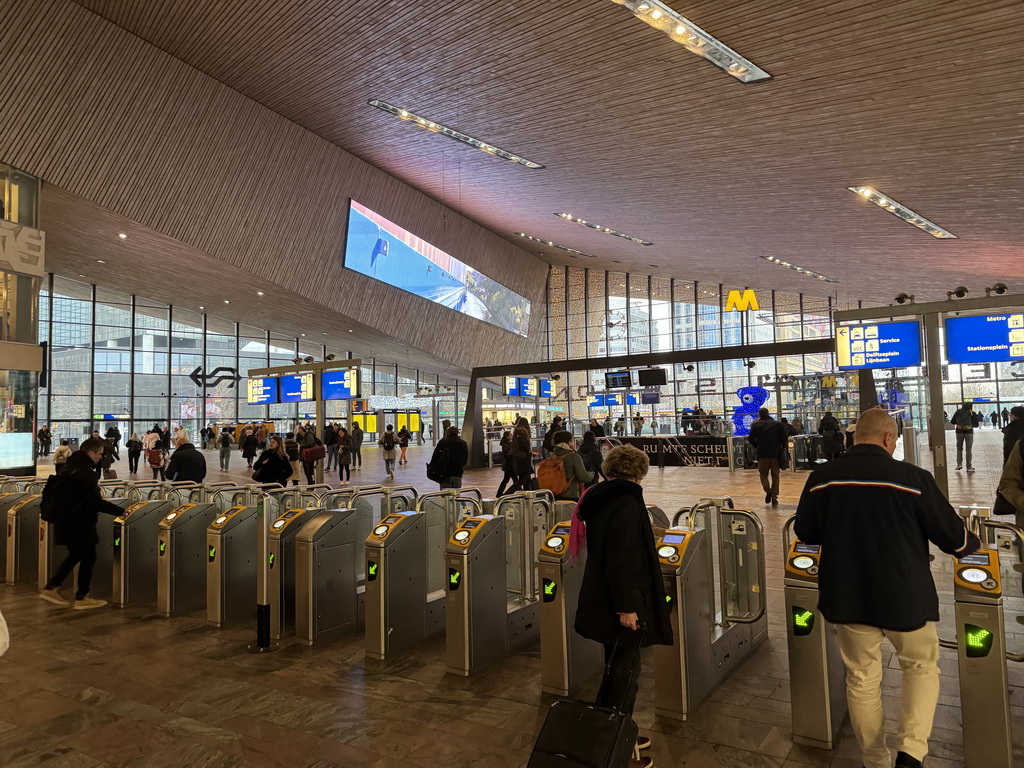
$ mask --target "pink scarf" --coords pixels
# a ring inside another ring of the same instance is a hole
[[[585,496],[591,486],[583,489],[579,499],[574,507],[571,519],[569,551],[570,564],[575,565],[581,552],[586,548],[586,526],[579,516],[580,507]]]

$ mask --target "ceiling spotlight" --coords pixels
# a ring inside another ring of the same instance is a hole
[[[334,354],[330,354],[325,357],[325,361],[332,361],[336,359],[336,355]]]
[[[312,356],[309,356],[305,357],[303,362],[307,363],[311,363],[314,362],[314,358]]]
[[[895,297],[895,302],[900,305],[902,305],[910,303],[914,303],[915,297],[916,296],[905,293],[901,293]]]
[[[262,291],[258,291],[257,290],[256,295],[261,296],[261,297],[265,295],[266,294]]]
[[[771,256],[758,256],[762,259],[771,263],[790,269],[806,276],[830,283],[837,283],[838,280],[826,276],[775,257]]]
[[[1008,288],[1005,284],[1001,283],[997,283],[991,287],[987,287],[985,290],[986,296],[997,295],[1004,295],[1008,292]]]
[[[729,74],[743,82],[752,82],[768,79],[772,76],[658,0],[612,0],[628,9],[639,19],[664,33],[691,52],[706,59]]]
[[[119,233],[118,235],[119,239],[125,240],[128,237],[126,233]]]
[[[225,305],[226,304],[230,304],[230,300],[224,300]]]
[[[613,229],[591,222],[575,216],[569,213],[555,213],[555,215],[568,221],[574,222],[595,230],[618,237],[646,246],[652,246],[653,242]]]
[[[593,258],[598,258],[595,255],[585,252],[560,244],[530,235],[520,232],[516,232],[515,234],[526,239],[536,242],[568,252]]]
[[[963,299],[968,295],[969,291],[965,286],[959,286],[951,291],[947,292],[947,299]]]
[[[353,333],[354,331],[352,329],[348,329],[348,333]]]
[[[107,263],[105,260],[99,259],[95,259],[96,263],[101,264],[105,264]]]
[[[205,310],[205,306],[199,306],[200,311],[201,310]]]
[[[955,235],[885,195],[870,187],[862,186],[858,187],[847,187],[848,190],[905,221],[924,231],[938,239],[958,239]]]
[[[542,165],[446,126],[380,100],[370,99],[368,104],[432,132],[443,135],[497,157],[520,164],[532,169],[542,169]]]

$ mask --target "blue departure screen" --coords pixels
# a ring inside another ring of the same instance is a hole
[[[359,398],[359,369],[352,368],[344,370],[323,372],[321,376],[321,396],[323,400],[335,400]]]
[[[536,397],[539,391],[537,384],[537,380],[526,377],[519,377],[518,382],[519,394],[524,397]]]
[[[504,391],[506,396],[520,396],[520,379],[516,377],[505,377],[504,381],[505,381]]]
[[[313,372],[294,375],[280,376],[280,402],[285,403],[309,401],[313,401]]]
[[[543,398],[549,398],[553,397],[553,383],[551,380],[543,379],[540,382],[540,396]]]
[[[278,389],[278,379],[273,377],[267,377],[263,378],[247,378],[247,404],[254,405],[275,404],[279,402]]]
[[[840,370],[911,367],[920,365],[922,356],[920,326],[918,321],[901,322],[838,327],[836,331],[837,359]]]
[[[1024,313],[994,315],[950,317],[945,320],[946,355],[949,363],[985,363],[1024,360]]]

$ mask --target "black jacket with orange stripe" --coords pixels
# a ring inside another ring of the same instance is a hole
[[[832,623],[863,624],[898,631],[912,631],[939,619],[938,598],[929,565],[929,540],[946,554],[964,556],[980,548],[980,540],[965,529],[961,519],[942,494],[929,471],[894,459],[880,445],[855,445],[845,456],[814,471],[805,485],[796,514],[795,533],[803,542],[821,545],[819,580],[819,611]]]

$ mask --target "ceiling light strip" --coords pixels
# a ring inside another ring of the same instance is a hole
[[[595,230],[618,237],[646,246],[652,246],[653,242],[613,229],[576,217],[569,213],[555,213],[555,215],[568,221],[574,222]]]
[[[795,271],[801,274],[823,281],[831,283],[838,283],[839,281],[808,269],[799,266],[778,258],[770,256],[760,256],[758,257],[769,262]]]
[[[611,0],[630,10],[635,16],[649,25],[661,31],[693,53],[709,61],[742,82],[753,82],[770,79],[771,75],[688,20],[659,0]]]
[[[422,117],[402,108],[397,107],[381,100],[371,99],[368,104],[382,110],[429,131],[443,135],[497,157],[534,169],[545,168],[542,165],[451,128],[435,121]]]
[[[938,239],[957,239],[957,236],[948,231],[892,199],[892,198],[868,186],[861,186],[857,187],[847,187],[847,189],[879,207],[887,211]]]
[[[571,253],[589,257],[592,258],[597,258],[596,255],[585,252],[560,244],[547,240],[529,235],[521,232],[517,232],[516,235],[532,241]]]

